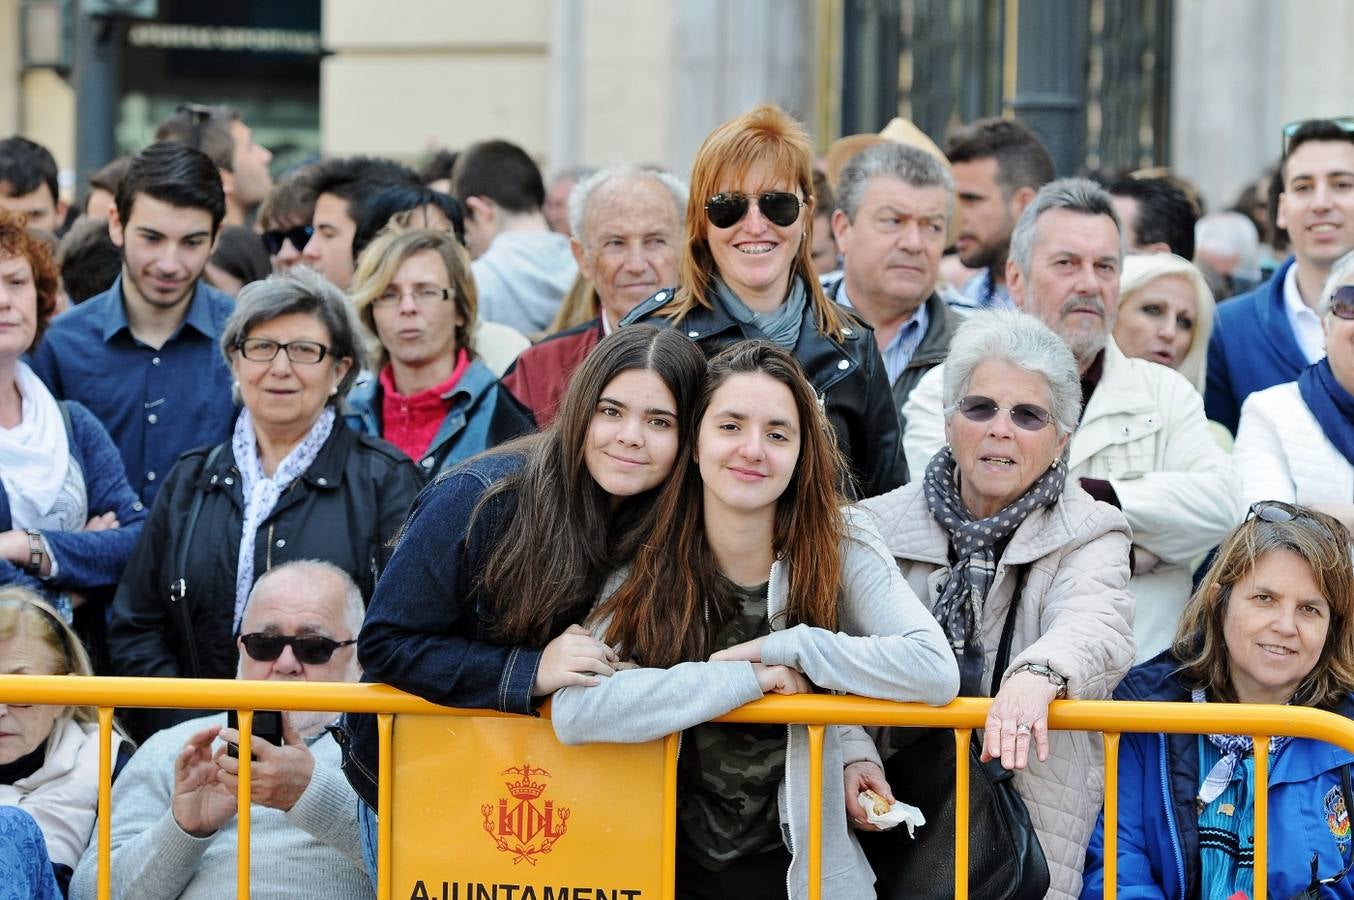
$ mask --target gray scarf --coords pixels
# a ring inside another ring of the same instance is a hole
[[[934,615],[949,639],[957,657],[962,657],[970,641],[980,641],[979,621],[986,597],[995,577],[997,544],[1009,537],[1034,510],[1055,504],[1063,493],[1066,477],[1066,466],[1056,460],[1015,502],[988,518],[975,520],[961,498],[956,463],[951,449],[947,446],[936,453],[925,470],[923,489],[929,510],[936,523],[948,533],[956,561],[949,572],[933,610]]]
[[[807,292],[801,278],[792,275],[789,293],[784,303],[772,312],[763,313],[752,310],[718,277],[714,277],[714,285],[719,300],[730,316],[741,323],[751,325],[761,331],[768,340],[787,350],[793,350],[797,342],[807,299]]]

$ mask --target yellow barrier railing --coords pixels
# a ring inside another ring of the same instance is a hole
[[[503,713],[442,707],[383,685],[291,682],[0,675],[0,703],[92,706],[98,708],[100,729],[99,844],[98,898],[110,896],[111,744],[113,710],[117,707],[238,709],[241,734],[238,821],[239,856],[238,897],[249,897],[250,744],[253,709],[314,711],[337,710],[378,714],[381,789],[378,801],[378,898],[390,898],[391,797],[389,788],[393,715],[403,714],[497,717]],[[1255,775],[1257,785],[1268,782],[1268,751],[1270,736],[1286,735],[1328,742],[1354,753],[1354,721],[1309,707],[1103,701],[1054,701],[1049,710],[1050,729],[1105,733],[1105,897],[1116,897],[1118,744],[1120,733],[1253,734],[1256,748]],[[837,725],[954,728],[956,745],[956,898],[967,898],[968,848],[968,743],[972,729],[982,729],[991,700],[963,698],[941,708],[836,695],[803,695],[790,697],[768,696],[717,719],[722,722],[807,725],[809,731],[811,762],[808,862],[810,900],[819,900],[821,889],[822,757],[825,726]],[[1267,796],[1262,789],[1255,797],[1255,900],[1267,900]],[[666,871],[672,872],[673,844],[665,839]],[[665,804],[671,813],[675,799],[667,796]]]

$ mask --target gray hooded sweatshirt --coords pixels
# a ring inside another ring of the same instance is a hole
[[[564,295],[568,292],[577,274],[577,266],[571,251],[569,239],[557,233],[544,231],[506,231],[495,236],[488,250],[471,263],[478,296],[478,316],[483,319],[507,325],[527,335],[542,331],[550,324]]]
[[[843,583],[837,633],[801,624],[785,630],[782,615],[788,598],[789,570],[780,560],[771,569],[767,601],[772,630],[763,645],[762,662],[795,667],[822,689],[868,697],[942,705],[955,698],[959,685],[958,665],[941,628],[903,579],[869,514],[848,508],[848,536],[843,551]],[[712,719],[763,696],[751,662],[684,662],[669,669],[642,668],[618,671],[594,687],[569,686],[555,693],[550,714],[557,737],[565,744],[596,742],[636,743],[649,741]],[[879,759],[863,729],[827,727],[823,755],[822,836],[822,895],[833,900],[874,899],[872,871],[846,821],[843,766],[859,759]],[[786,880],[790,898],[807,898],[810,753],[806,727],[787,726],[786,778],[781,782],[778,798],[782,832],[793,858]],[[597,637],[605,634],[606,622],[588,622]],[[608,582],[608,592],[621,585],[622,572]]]

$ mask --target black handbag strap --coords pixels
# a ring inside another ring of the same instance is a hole
[[[1014,633],[1015,619],[1025,575],[1025,567],[1016,567],[1012,597],[1004,623],[993,671],[992,680],[989,692],[989,697],[994,697],[1001,686],[1001,679],[1009,663]]]
[[[188,587],[187,578],[188,556],[205,497],[205,491],[195,486],[180,545],[175,560],[175,578],[170,584],[170,598],[172,603],[180,608],[181,623],[184,630],[183,638],[188,651],[192,677],[199,677],[201,671],[197,655],[197,650],[186,605],[183,601],[187,598]],[[210,451],[204,464],[204,472],[213,466],[225,445],[220,443]]]

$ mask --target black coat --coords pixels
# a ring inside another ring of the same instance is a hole
[[[846,337],[840,342],[818,332],[813,308],[807,303],[799,336],[793,354],[805,370],[833,428],[840,449],[852,470],[855,492],[860,498],[882,494],[906,482],[906,473],[898,417],[884,365],[871,329],[846,308],[839,310],[849,322]],[[673,300],[676,292],[666,288],[643,302],[624,318],[623,324],[641,322],[661,327],[679,327],[710,357],[739,340],[767,339],[755,326],[739,323],[712,297],[712,308],[695,307],[679,324],[661,313],[664,307]]]
[[[159,493],[115,595],[109,638],[114,668],[120,675],[235,678],[238,656],[232,628],[244,504],[239,471],[229,442],[211,458],[212,447],[188,451],[176,463]],[[316,559],[330,562],[348,573],[369,600],[390,542],[400,528],[421,484],[416,467],[401,451],[384,441],[355,433],[338,421],[309,469],[285,491],[271,514],[259,527],[255,543],[255,576],[291,560]],[[171,588],[180,575],[178,564],[184,540],[188,541],[184,599],[171,601]],[[188,538],[190,512],[196,492],[203,494],[199,514]]]

